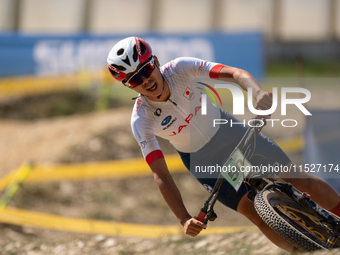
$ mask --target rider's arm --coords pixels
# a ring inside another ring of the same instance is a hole
[[[206,227],[206,225],[191,217],[185,207],[180,193],[170,173],[169,172],[164,158],[160,158],[153,162],[149,165],[153,173],[154,179],[158,187],[166,202],[178,219],[183,226],[187,235],[194,236],[198,235],[202,229]]]
[[[233,79],[242,89],[246,91],[250,88],[252,89],[254,99],[256,100],[257,104],[255,107],[257,109],[266,110],[270,108],[272,104],[272,99],[267,92],[264,91],[252,75],[248,72],[242,69],[224,65],[220,70],[218,74],[218,79],[221,80],[227,80]]]
[[[248,72],[242,69],[217,63],[210,62],[202,60],[195,58],[180,58],[180,61],[177,60],[175,67],[177,72],[182,73],[190,77],[196,78],[200,77],[207,78],[222,80],[229,82],[233,82],[238,84],[242,89],[246,91],[250,88],[252,89],[254,99],[256,100],[255,109],[266,110],[270,108],[272,104],[272,99],[267,92],[263,91],[262,89],[253,76]]]

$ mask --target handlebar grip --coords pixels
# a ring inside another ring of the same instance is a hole
[[[205,213],[201,211],[203,210],[201,210],[198,215],[196,219],[199,221],[203,223],[206,215],[208,214]]]
[[[263,116],[259,115],[256,115],[255,118],[262,119],[263,119]],[[273,97],[273,93],[272,92],[268,92],[269,96],[272,98]],[[269,116],[270,116],[270,115],[269,114]]]

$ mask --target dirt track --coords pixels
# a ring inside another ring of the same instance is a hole
[[[60,161],[61,157],[69,151],[73,147],[88,141],[93,136],[111,127],[116,127],[122,129],[129,127],[129,121],[131,110],[126,109],[122,109],[118,111],[111,111],[100,114],[91,114],[51,119],[44,119],[32,122],[5,120],[0,120],[0,171],[1,175],[17,167],[26,160],[32,160],[30,161],[52,163]],[[125,140],[118,140],[123,143]]]
[[[103,160],[118,158],[140,157],[139,149],[129,129],[130,109],[120,109],[101,113],[58,118],[33,122],[7,121],[0,121],[0,162],[2,175],[19,166],[23,161],[28,160],[53,163],[60,162]],[[36,229],[28,227],[20,228],[2,225],[0,229],[0,245],[2,249],[2,254],[26,254],[30,255],[51,254],[170,254],[286,254],[273,245],[258,231],[233,234],[217,235],[196,238],[180,237],[157,239],[142,239],[83,235]],[[176,219],[167,207],[151,177],[144,177],[118,181],[113,180],[80,182],[65,182],[49,184],[24,184],[10,205],[21,208],[75,217],[152,224],[178,224]],[[176,174],[174,178],[180,189],[190,212],[194,213],[198,211],[207,196],[205,190],[186,174]],[[252,225],[249,221],[242,216],[222,206],[216,206],[216,212],[220,217],[211,226],[222,226]],[[140,219],[138,211],[149,216],[145,219]],[[171,153],[175,152],[165,143],[166,152]]]
[[[12,121],[0,121],[0,150],[1,176],[16,168],[26,160],[42,163],[48,163],[118,159],[123,158],[140,157],[139,147],[132,136],[129,126],[131,109],[122,109],[100,113],[41,120],[34,122]],[[67,182],[40,184],[24,184],[9,206],[72,217],[87,218],[146,224],[179,224],[163,200],[151,176],[119,181],[111,180],[103,181]],[[97,241],[96,237],[85,235],[79,235],[66,233],[66,239],[63,234],[56,231],[49,231],[29,228],[3,227],[1,231],[3,251],[9,251],[3,254],[19,254],[20,250],[30,250],[30,254],[77,254],[83,248],[91,255],[90,249],[95,249],[97,254],[106,254],[104,250],[113,250],[110,237],[107,242]],[[183,193],[183,198],[188,205],[188,209],[195,212],[201,207],[208,193],[202,188],[196,189],[198,184],[186,174],[176,174],[174,178]],[[247,219],[228,209],[220,206],[217,210],[221,220],[216,225],[251,225]],[[123,251],[114,254],[132,254],[134,249],[138,249],[138,240],[119,238],[115,241],[115,249]],[[173,239],[168,240],[146,241],[140,243],[159,242],[164,248]],[[166,154],[175,152],[169,145],[162,141]],[[150,217],[142,219],[138,216],[140,210]],[[131,242],[137,243],[130,250]],[[221,217],[227,213],[228,217]],[[104,253],[98,253],[102,249]],[[76,251],[69,253],[65,251]]]

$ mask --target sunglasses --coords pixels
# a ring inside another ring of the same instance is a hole
[[[133,88],[143,83],[142,76],[146,77],[147,78],[151,75],[152,71],[155,69],[155,63],[153,57],[149,62],[145,63],[139,70],[139,71],[132,75],[124,84],[129,87],[132,88]]]

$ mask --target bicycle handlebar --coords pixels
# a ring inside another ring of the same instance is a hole
[[[208,213],[204,213],[203,211],[203,207],[196,218],[197,220],[203,223],[205,218],[207,214]]]

